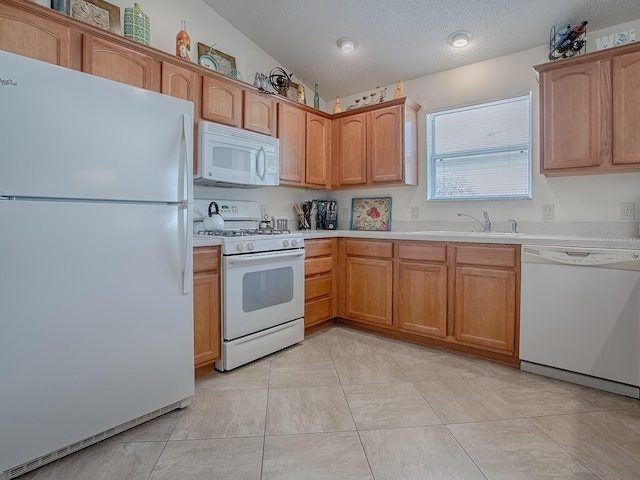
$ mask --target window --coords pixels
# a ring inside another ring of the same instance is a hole
[[[429,200],[473,200],[531,198],[531,95],[528,95],[427,114],[427,192]]]

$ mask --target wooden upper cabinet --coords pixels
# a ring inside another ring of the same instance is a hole
[[[541,82],[543,101],[544,121],[542,127],[543,170],[595,166],[601,164],[601,153],[605,156],[609,154],[609,148],[601,152],[602,135],[602,124],[607,105],[602,104],[608,102],[606,95],[600,95],[603,88],[601,74],[607,71],[607,66],[598,62],[576,65],[552,71],[542,77]]]
[[[277,130],[276,120],[277,116],[276,111],[276,102],[272,99],[260,94],[249,91],[244,91],[244,103],[243,126],[244,129],[250,130],[272,136],[276,136]]]
[[[359,114],[342,118],[337,121],[338,134],[336,139],[338,143],[338,153],[336,174],[338,178],[336,183],[339,185],[363,185],[367,183],[367,167],[366,118],[365,114]]]
[[[640,170],[640,58],[640,43],[632,43],[533,67],[538,73],[540,88],[540,127],[541,173],[547,175],[565,175],[610,173]]]
[[[185,100],[196,102],[197,92],[197,84],[198,76],[196,72],[173,63],[162,61],[161,84],[161,93]]]
[[[613,58],[612,68],[613,84],[613,164],[640,164],[640,52],[633,52]]]
[[[420,106],[406,98],[399,98],[382,104],[364,107],[360,113],[345,112],[336,115],[332,132],[332,187],[363,185],[371,186],[380,185],[417,185],[417,113]]]
[[[70,28],[53,21],[26,11],[18,11],[15,6],[11,6],[0,2],[0,49],[6,51],[68,68],[72,68],[71,53]]]
[[[242,89],[234,84],[208,76],[203,76],[202,85],[202,117],[207,120],[228,125],[239,128],[242,128]]]
[[[156,59],[147,55],[104,39],[85,34],[83,38],[83,63],[82,68],[84,72],[141,88],[158,92],[160,91],[160,62]]]
[[[307,112],[306,127],[306,184],[312,186],[328,188],[330,184],[331,136],[331,123],[329,119]]]
[[[283,103],[278,103],[278,134],[280,145],[280,179],[283,184],[298,184],[302,185],[305,181],[305,160],[306,130],[306,112],[302,109]]]
[[[403,180],[403,163],[398,160],[403,158],[403,133],[402,106],[395,106],[374,111],[367,114],[367,133],[368,147],[367,154],[369,177],[372,183],[398,182]]]

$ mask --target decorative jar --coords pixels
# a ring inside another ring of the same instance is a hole
[[[126,7],[124,10],[124,35],[125,37],[145,45],[150,45],[150,22],[149,18],[141,9],[138,3],[134,3],[134,7]]]

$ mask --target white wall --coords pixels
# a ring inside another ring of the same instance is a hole
[[[393,196],[393,220],[411,221],[411,206],[419,207],[421,221],[457,221],[456,212],[465,212],[478,216],[482,210],[488,210],[493,220],[505,222],[508,217],[527,222],[542,222],[542,204],[554,204],[555,216],[554,222],[620,222],[620,202],[632,201],[637,203],[640,198],[640,173],[635,173],[547,178],[539,174],[539,125],[538,86],[531,66],[548,62],[546,46],[540,47],[404,82],[404,91],[407,96],[420,104],[418,145],[419,159],[419,185],[415,187],[403,187],[340,191],[334,195],[339,201],[341,206],[349,206],[352,197],[365,196]],[[426,112],[523,93],[530,91],[533,95],[533,199],[516,201],[426,202]],[[634,28],[640,33],[640,19],[632,22],[589,34],[588,51],[596,51],[595,39],[601,36]],[[356,99],[369,91],[341,99],[342,106],[352,105]],[[389,85],[387,98],[392,98],[396,85]],[[567,119],[578,123],[581,119]]]
[[[292,203],[314,198],[338,198],[341,211],[350,207],[352,197],[393,196],[393,220],[411,221],[411,206],[419,207],[421,221],[457,221],[456,212],[463,211],[476,215],[486,208],[495,222],[503,222],[508,218],[515,218],[521,222],[542,222],[542,204],[555,204],[554,222],[619,222],[619,202],[636,201],[640,198],[640,173],[585,176],[561,178],[547,178],[539,174],[538,87],[531,66],[548,61],[546,47],[541,47],[436,74],[405,81],[405,94],[422,105],[419,115],[419,185],[415,187],[341,190],[328,192],[281,187],[246,190],[197,187],[196,197],[211,199],[251,199],[268,206],[270,215],[295,220]],[[429,111],[511,95],[528,91],[533,91],[534,118],[533,141],[533,200],[515,201],[467,202],[426,202],[425,131],[425,115]],[[245,81],[252,83],[256,72],[268,73],[278,63],[270,56],[201,0],[162,0],[144,1],[139,4],[151,20],[151,46],[170,53],[175,53],[174,41],[182,20],[186,20],[192,43],[192,61],[197,62],[197,43],[216,44],[216,48],[234,57]],[[632,22],[589,34],[588,51],[596,51],[595,38],[634,28],[640,36],[640,19]],[[133,5],[132,0],[109,0],[124,12],[124,8]],[[344,109],[355,99],[370,91],[341,99]],[[332,102],[321,102],[321,109],[331,112]],[[392,99],[395,85],[389,85],[387,97]],[[307,86],[307,102],[312,98],[312,87]],[[640,205],[636,209],[640,216]]]

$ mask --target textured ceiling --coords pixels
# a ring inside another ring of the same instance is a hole
[[[589,20],[588,30],[594,31],[640,18],[640,0],[204,0],[207,4],[306,84],[319,83],[321,97],[327,101],[337,96],[343,97],[380,86],[393,84],[397,80],[406,80],[543,45],[548,41],[551,25],[574,25],[584,20]],[[466,49],[456,49],[448,45],[447,38],[455,30],[468,30],[474,35],[473,42]],[[346,55],[337,48],[337,39],[350,36],[357,42],[357,50]]]

